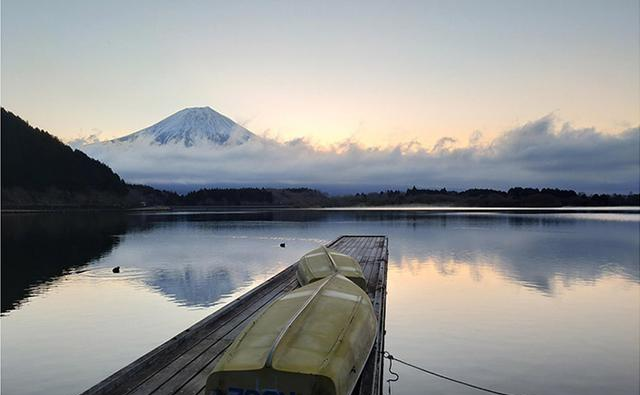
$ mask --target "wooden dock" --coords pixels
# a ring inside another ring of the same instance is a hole
[[[260,285],[194,325],[89,389],[82,394],[125,394],[129,395],[152,394],[157,395],[180,394],[204,394],[206,379],[218,360],[237,335],[262,311],[283,294],[298,286],[295,275],[295,265],[292,265]],[[385,307],[388,252],[388,239],[384,236],[341,236],[326,246],[353,257],[361,263],[364,274],[368,282],[368,293],[372,301],[379,323],[379,335],[353,394],[382,395],[383,359],[380,351],[384,350]]]

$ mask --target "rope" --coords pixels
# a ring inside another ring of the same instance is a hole
[[[389,359],[389,365],[388,370],[390,374],[395,376],[395,378],[391,378],[386,380],[388,384],[388,395],[392,395],[391,388],[391,383],[399,380],[399,374],[393,371],[392,372],[393,356],[387,352],[385,353],[392,357],[390,359],[384,352],[383,355]]]
[[[399,377],[397,373],[391,371],[391,368],[393,361],[398,361],[397,362],[434,376],[481,391],[494,394],[501,395],[516,395],[513,394],[502,392],[479,386],[463,381],[459,380],[434,372],[415,365],[397,358],[396,358],[388,352],[384,351],[382,353],[385,359],[386,358],[390,360],[389,368],[389,372],[397,377],[396,378],[387,380],[389,384],[389,394],[391,390],[390,382],[397,381]]]

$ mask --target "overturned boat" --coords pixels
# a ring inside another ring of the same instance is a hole
[[[376,337],[377,322],[371,302],[366,293],[343,275],[336,273],[297,289],[283,296],[270,306],[234,340],[209,376],[206,385],[206,395],[309,395],[313,394],[334,395],[350,395],[371,351]]]
[[[308,284],[325,278],[337,272],[346,277],[366,292],[367,290],[367,282],[363,274],[361,266],[357,261],[350,256],[322,246],[306,254],[298,261],[296,274],[299,284],[303,286]]]

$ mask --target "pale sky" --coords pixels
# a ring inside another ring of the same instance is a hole
[[[2,0],[1,106],[65,140],[97,134],[103,139],[125,135],[150,125],[183,108],[208,105],[258,133],[286,139],[303,136],[320,145],[351,138],[368,145],[387,145],[414,140],[430,146],[445,135],[458,139],[463,146],[476,129],[489,139],[513,128],[551,113],[578,128],[592,127],[609,134],[640,125],[640,10],[638,1],[407,1],[393,2],[183,1],[58,1]]]

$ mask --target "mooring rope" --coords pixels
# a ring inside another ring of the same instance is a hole
[[[387,352],[383,352],[383,356],[389,359],[389,365],[388,370],[390,374],[395,376],[396,377],[392,378],[386,380],[388,384],[388,395],[391,395],[391,383],[399,380],[399,374],[393,371],[392,372],[392,367],[393,361],[394,359],[392,355]]]
[[[437,373],[418,366],[402,360],[395,357],[387,351],[382,352],[384,358],[387,358],[389,361],[389,373],[395,375],[395,378],[386,380],[390,387],[388,389],[389,395],[391,394],[391,382],[398,381],[399,375],[391,370],[393,361],[397,361],[397,362],[407,366],[431,375],[459,384],[481,391],[494,394],[501,395],[516,395],[510,393],[502,392],[487,388],[476,385],[460,380]]]

